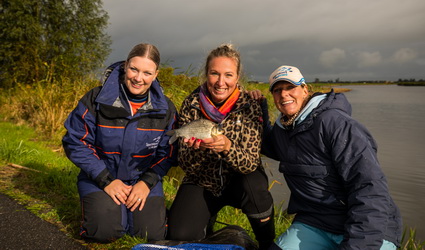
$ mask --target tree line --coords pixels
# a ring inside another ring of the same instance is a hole
[[[0,6],[0,63],[1,67],[0,74],[0,88],[10,88],[17,83],[33,84],[42,81],[52,82],[61,80],[65,78],[72,81],[83,77],[100,68],[110,52],[111,39],[106,33],[109,16],[103,9],[102,0],[2,0]]]

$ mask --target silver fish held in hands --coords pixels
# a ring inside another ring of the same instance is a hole
[[[190,122],[178,129],[175,129],[167,132],[166,134],[171,137],[169,140],[169,144],[173,144],[177,139],[179,137],[183,137],[189,139],[193,137],[199,139],[211,138],[224,132],[220,125],[209,120],[205,119],[199,119]]]

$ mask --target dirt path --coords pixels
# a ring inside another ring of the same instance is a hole
[[[2,249],[88,249],[64,234],[55,226],[45,221],[33,214],[15,201],[7,196],[0,193],[0,244]]]
[[[38,217],[16,201],[8,196],[0,192],[0,248],[3,249],[82,249],[88,249],[61,231],[58,226],[52,224]],[[8,166],[0,166],[0,190],[4,191],[12,188],[10,184],[12,178],[16,177],[19,173],[16,168]]]

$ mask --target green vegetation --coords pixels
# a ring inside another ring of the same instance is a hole
[[[72,80],[84,76],[98,69],[107,57],[110,51],[109,47],[111,42],[109,36],[104,33],[107,26],[108,15],[102,8],[102,0],[83,1],[79,0],[58,0],[54,1],[48,0],[2,0],[0,6],[0,28],[1,32],[0,55],[0,88],[10,87],[17,83],[34,84],[43,81],[51,82],[55,79],[60,81],[66,79]]]
[[[398,82],[397,85],[402,86],[425,86],[425,81],[421,82]]]
[[[0,142],[0,183],[0,191],[14,198],[38,216],[58,226],[66,233],[75,239],[79,239],[79,224],[81,219],[79,200],[76,184],[77,175],[79,171],[62,153],[55,152],[44,143],[38,140],[37,135],[32,129],[24,125],[18,126],[5,122],[0,122],[0,133],[6,136]],[[249,234],[254,237],[246,216],[238,209],[226,206],[220,213],[217,220],[221,223],[216,223],[215,230],[225,227],[222,223],[240,225],[248,230]],[[177,191],[181,176],[180,168],[173,168],[165,178],[164,187],[168,208],[171,204]],[[128,249],[137,244],[145,242],[142,238],[126,236],[110,244],[87,243],[81,242],[94,249]],[[284,211],[277,209],[276,217],[277,233],[281,233],[289,226],[291,218],[286,215]]]

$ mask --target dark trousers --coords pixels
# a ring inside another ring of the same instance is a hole
[[[229,185],[224,189],[221,196],[217,197],[203,188],[192,184],[182,184],[179,189],[175,199],[170,210],[168,225],[168,234],[167,238],[174,240],[181,240],[186,241],[193,240],[197,240],[205,238],[208,224],[211,218],[215,216],[223,207],[227,205],[239,208],[247,215],[257,240],[260,244],[260,248],[265,248],[272,243],[275,237],[273,200],[268,188],[268,180],[266,174],[261,170],[257,170],[247,175],[239,174],[235,175],[231,180]]]
[[[128,232],[131,235],[146,238],[149,240],[161,240],[165,238],[166,226],[166,213],[164,197],[160,196],[149,196],[146,201],[144,208],[140,212],[137,208],[133,213],[123,205],[118,205],[103,191],[98,191],[86,195],[81,199],[83,219],[81,227],[81,234],[85,239],[101,242],[111,242],[121,237]]]

